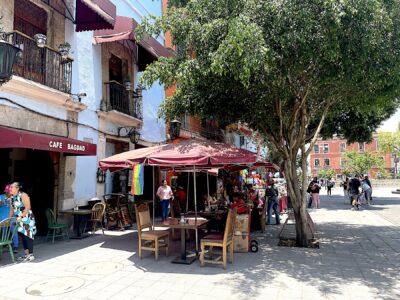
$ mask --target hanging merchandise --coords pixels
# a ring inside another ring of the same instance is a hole
[[[135,164],[133,167],[132,186],[131,190],[131,194],[136,195],[141,195],[143,194],[144,186],[144,164]]]

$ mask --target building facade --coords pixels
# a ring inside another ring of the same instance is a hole
[[[310,155],[311,176],[317,176],[320,169],[334,169],[337,180],[343,178],[343,171],[345,168],[345,164],[343,158],[344,153],[348,150],[351,151],[355,151],[361,153],[366,152],[370,152],[382,157],[385,163],[385,168],[389,173],[393,165],[393,162],[390,154],[381,153],[379,149],[379,142],[377,136],[374,136],[372,143],[358,143],[348,144],[345,139],[335,138],[327,140],[318,139]],[[376,169],[372,169],[369,175],[373,178],[379,177],[378,170]]]
[[[46,218],[44,212],[47,207],[56,211],[71,208],[77,205],[85,205],[91,197],[100,197],[106,192],[126,192],[128,188],[128,172],[115,174],[102,174],[98,168],[98,161],[105,157],[137,147],[143,147],[165,141],[165,124],[157,119],[157,109],[164,97],[164,88],[157,84],[143,91],[137,86],[141,71],[150,63],[159,57],[169,55],[159,40],[149,37],[141,43],[136,40],[133,31],[143,15],[153,13],[161,14],[161,0],[148,2],[123,0],[107,0],[97,1],[95,6],[91,0],[56,1],[36,0],[0,0],[0,25],[7,34],[7,41],[20,49],[12,78],[0,86],[0,188],[10,181],[21,181],[25,190],[30,195],[34,212],[37,217],[39,232],[46,232]],[[136,142],[132,137],[133,132],[141,132],[141,138]],[[109,39],[109,32],[118,34],[119,39]],[[61,46],[67,47],[69,53],[65,54]]]

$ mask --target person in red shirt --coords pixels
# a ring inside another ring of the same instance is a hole
[[[232,205],[231,204],[231,209],[236,208],[238,214],[242,214],[247,212],[247,209],[244,200],[240,198],[240,193],[237,192],[233,194],[233,201],[234,201]]]
[[[178,186],[175,195],[177,199],[179,202],[181,209],[181,211],[185,211],[185,209],[187,198],[187,194],[184,190],[182,186]]]

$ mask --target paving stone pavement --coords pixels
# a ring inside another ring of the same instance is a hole
[[[200,267],[197,261],[190,265],[175,265],[170,262],[179,251],[179,242],[175,242],[169,258],[161,254],[158,262],[152,255],[144,255],[143,259],[139,259],[137,253],[137,236],[136,231],[115,232],[107,231],[105,236],[99,234],[83,240],[58,241],[54,244],[46,243],[36,245],[35,252],[37,259],[31,263],[12,264],[8,252],[4,252],[0,261],[0,299],[175,299],[297,299],[400,299],[400,239],[399,226],[372,211],[373,207],[351,212],[349,205],[345,203],[339,189],[335,189],[332,197],[322,196],[321,209],[309,211],[317,226],[318,236],[320,240],[320,249],[309,249],[282,247],[277,246],[279,226],[268,226],[265,234],[257,233],[252,235],[259,241],[260,250],[256,253],[234,253],[234,263],[225,270],[217,266]]]

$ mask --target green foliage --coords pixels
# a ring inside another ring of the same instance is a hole
[[[398,132],[383,132],[378,134],[379,147],[382,152],[397,155],[395,156],[400,157],[400,131],[396,131]]]
[[[335,173],[334,169],[328,168],[330,169],[320,169],[318,172],[318,176],[317,174],[318,178],[320,178],[329,179],[334,178],[335,174]]]
[[[158,19],[153,23],[145,19],[138,31],[158,34],[163,31],[171,31],[174,45],[180,45],[177,57],[161,59],[149,66],[140,80],[148,86],[157,80],[168,86],[178,82],[177,93],[162,105],[162,115],[168,117],[190,113],[205,117],[212,115],[226,122],[243,121],[279,146],[283,138],[290,147],[299,147],[296,138],[307,141],[315,134],[325,108],[331,108],[321,134],[328,136],[337,133],[345,135],[351,141],[368,141],[379,123],[390,116],[398,105],[400,70],[400,12],[399,2],[376,0],[353,1],[309,0],[305,1],[243,0],[194,0],[176,2],[177,7],[170,7],[166,16]]]
[[[384,173],[384,162],[383,158],[374,154],[370,152],[359,153],[355,151],[346,151],[343,156],[343,161],[346,167],[343,173],[347,175],[346,176],[350,175],[359,176],[366,174],[368,174],[371,169],[375,168],[379,169],[381,173]]]
[[[197,115],[204,118],[212,116],[222,123],[242,122],[272,143],[282,159],[294,210],[302,213],[303,219],[298,221],[298,244],[308,244],[304,225],[306,190],[307,181],[303,177],[301,193],[298,187],[299,177],[297,173],[296,157],[300,154],[302,172],[306,172],[306,160],[320,132],[325,138],[335,133],[343,135],[351,142],[371,140],[371,132],[399,106],[400,92],[400,1],[388,0],[335,1],[329,0],[186,0],[174,0],[175,6],[169,7],[166,15],[152,22],[144,18],[136,33],[140,37],[145,31],[154,34],[170,31],[174,45],[178,45],[176,57],[160,59],[147,67],[140,80],[147,87],[157,80],[167,86],[177,83],[176,93],[165,101],[161,108],[161,115],[167,118],[188,114]],[[311,148],[304,147],[310,141]]]

